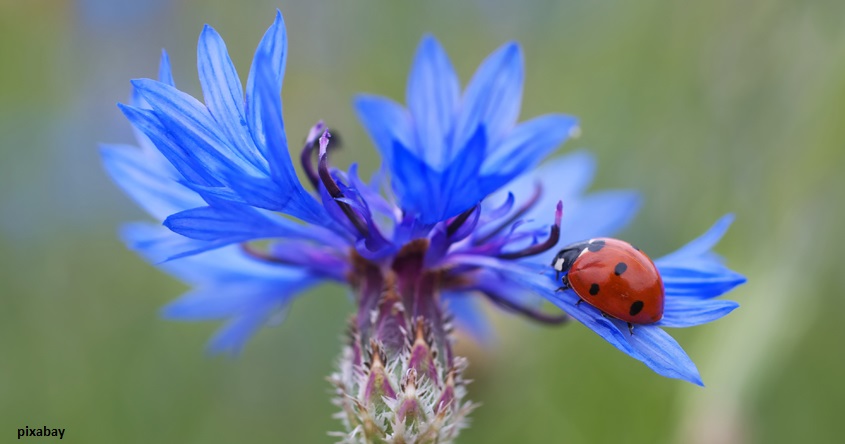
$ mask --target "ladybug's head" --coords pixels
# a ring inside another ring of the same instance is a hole
[[[556,279],[559,279],[561,273],[566,274],[578,257],[588,245],[588,242],[579,242],[570,245],[559,251],[552,262],[552,266],[556,271]]]

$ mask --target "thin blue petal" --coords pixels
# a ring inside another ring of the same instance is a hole
[[[265,214],[250,206],[232,203],[215,202],[214,206],[206,206],[187,210],[171,215],[164,221],[164,225],[176,233],[194,239],[208,241],[217,241],[230,243],[277,237],[304,237],[310,227],[294,223],[273,214]]]
[[[273,59],[268,55],[257,54],[255,59],[256,91],[260,97],[262,125],[269,156],[271,178],[279,187],[279,205],[275,208],[267,208],[288,214],[310,223],[317,225],[325,223],[327,216],[324,208],[311,194],[305,191],[294,170],[289,151],[282,118],[282,105],[280,96],[273,79]],[[249,181],[245,180],[242,184],[249,187]]]
[[[119,104],[120,109],[137,130],[141,131],[155,146],[159,151],[175,168],[186,179],[191,182],[209,186],[216,186],[220,185],[209,168],[202,165],[202,160],[198,158],[185,147],[176,142],[172,139],[168,130],[153,111],[142,109],[135,107]]]
[[[201,245],[207,242],[193,240],[177,234],[162,226],[148,223],[132,223],[123,225],[121,235],[128,244],[143,245],[147,247],[138,251],[149,261],[158,264],[160,268],[177,278],[191,285],[200,286],[208,284],[221,285],[226,282],[263,282],[270,286],[278,286],[282,283],[301,280],[305,268],[286,267],[279,264],[264,262],[247,255],[240,246],[232,245],[195,255],[161,263],[162,259],[166,259],[175,247],[176,251],[185,250],[181,244],[190,243]]]
[[[595,237],[610,236],[617,232],[629,224],[638,211],[642,200],[639,192],[627,190],[609,190],[589,194],[567,206],[564,200],[564,214],[561,225],[561,245]]]
[[[494,145],[487,153],[482,174],[494,174],[518,176],[539,163],[549,154],[562,144],[578,127],[578,120],[572,116],[560,115],[544,115],[520,124],[509,133],[502,142]]]
[[[487,143],[484,128],[480,126],[474,136],[468,142],[466,147],[456,156],[454,160],[442,173],[438,181],[438,193],[413,197],[418,200],[426,200],[425,204],[426,210],[421,216],[422,222],[433,223],[455,216],[471,208],[477,204],[489,194],[490,190],[484,188],[488,182],[480,179],[480,171]]]
[[[449,159],[444,159],[445,149],[453,122],[459,98],[460,88],[457,76],[447,55],[435,38],[429,35],[423,38],[417,50],[408,80],[406,99],[416,127],[417,140],[415,146],[417,155],[433,166],[441,165]]]
[[[243,89],[235,68],[229,56],[225,43],[218,33],[210,25],[205,25],[199,38],[197,50],[198,72],[207,108],[217,123],[217,127],[233,149],[233,154],[261,169],[266,169],[266,163],[254,144],[246,123]]]
[[[640,360],[657,373],[663,376],[685,380],[699,386],[703,385],[700,375],[695,365],[678,343],[667,333],[659,327],[654,325],[637,325],[634,330],[634,334],[622,334],[629,343],[641,356]],[[615,321],[618,328],[627,330],[627,325],[621,321]]]
[[[745,277],[715,262],[708,262],[695,267],[686,268],[663,265],[658,265],[658,269],[663,277],[665,291],[668,296],[680,296],[700,298],[711,298],[721,295],[746,282]],[[690,265],[688,260],[684,265]]]
[[[449,313],[453,316],[454,322],[459,329],[466,332],[472,338],[480,344],[489,345],[495,340],[495,332],[488,317],[484,313],[479,296],[469,292],[450,292],[442,292],[443,300]]]
[[[699,237],[674,252],[660,258],[655,261],[656,265],[677,263],[684,260],[691,259],[708,254],[711,249],[715,246],[724,235],[730,226],[734,219],[733,214],[727,214],[718,220],[709,230]]]
[[[430,206],[433,201],[437,201],[440,196],[439,191],[439,174],[434,171],[421,159],[396,140],[392,149],[393,156],[390,168],[392,172],[391,183],[394,192],[401,205],[402,209],[409,212],[424,215],[433,222],[440,221],[441,212],[431,213]]]
[[[220,319],[233,316],[262,307],[285,305],[301,292],[319,281],[304,271],[282,268],[275,279],[268,279],[263,276],[243,276],[236,280],[217,282],[211,281],[183,295],[162,308],[162,315],[166,318],[186,321]]]
[[[217,124],[204,106],[191,96],[163,83],[148,79],[138,79],[131,82],[139,93],[151,106],[159,120],[166,130],[165,136],[173,143],[181,146],[197,159],[197,163],[213,175],[225,174],[235,171],[239,173],[256,175],[262,173],[254,165],[240,157],[221,134]]]
[[[161,54],[158,77],[159,81],[170,86],[175,86],[175,82],[172,73],[171,66],[169,58],[168,53],[163,49]]]
[[[555,207],[558,201],[564,201],[564,221],[566,218],[570,202],[579,198],[589,186],[593,178],[596,167],[595,157],[586,150],[578,150],[562,156],[556,157],[510,182],[492,195],[488,200],[499,201],[509,192],[513,193],[518,207],[532,197],[539,185],[542,193],[539,200],[525,215],[524,219],[535,219],[545,217],[547,212]]]
[[[519,114],[520,109],[524,74],[521,48],[515,43],[509,43],[500,48],[489,56],[480,66],[467,87],[460,106],[455,133],[454,147],[459,149],[473,136],[480,125],[486,127],[488,140],[495,141],[512,128]]]
[[[212,242],[192,239],[179,235],[162,226],[148,223],[137,222],[126,224],[121,227],[121,237],[130,249],[137,252],[154,264],[161,264],[166,261],[189,255],[196,254],[220,247],[224,244],[218,245]]]
[[[140,206],[159,221],[163,220],[171,214],[193,207],[203,205],[203,201],[200,196],[176,182],[172,175],[176,174],[170,165],[158,163],[156,159],[152,159],[149,154],[134,147],[124,146],[111,146],[103,145],[100,151],[104,167],[112,179]],[[160,168],[163,166],[170,167],[169,169]]]
[[[695,326],[714,321],[723,317],[731,312],[740,305],[736,302],[724,300],[699,300],[686,298],[668,297],[665,300],[664,314],[662,319],[656,325],[667,327],[674,327],[678,328]]]
[[[556,292],[543,287],[533,289],[565,312],[570,316],[592,330],[616,348],[634,358],[642,361],[644,359],[634,347],[628,341],[627,332],[623,333],[610,319],[603,316],[600,311],[588,304],[575,305],[579,300],[578,296],[570,291]]]
[[[270,155],[263,126],[264,118],[264,108],[262,104],[262,93],[258,91],[260,82],[270,82],[266,87],[278,94],[282,87],[287,55],[287,38],[285,25],[281,12],[277,10],[275,21],[268,29],[257,47],[248,78],[246,89],[246,114],[247,122],[255,142],[265,157],[269,159]],[[259,69],[269,71],[261,76],[266,78],[260,81],[258,77]],[[258,67],[264,63],[268,66]]]
[[[410,115],[402,106],[391,100],[382,97],[366,95],[360,95],[355,98],[354,107],[362,124],[386,162],[390,164],[395,161],[393,150],[396,143],[410,150],[414,139]],[[412,177],[405,178],[392,171],[393,175],[391,179],[412,181]]]
[[[261,307],[250,311],[239,316],[226,323],[222,328],[218,330],[210,340],[207,347],[209,353],[214,354],[221,354],[225,353],[234,356],[240,353],[247,340],[251,338],[267,321],[272,315],[272,307]]]

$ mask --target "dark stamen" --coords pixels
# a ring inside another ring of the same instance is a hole
[[[562,214],[562,202],[559,201],[555,213],[555,222],[551,229],[549,237],[542,243],[533,245],[519,251],[507,253],[501,253],[496,257],[503,259],[516,259],[536,255],[547,251],[556,246],[560,238],[560,226]]]
[[[456,217],[448,224],[447,229],[447,235],[450,237],[456,233],[457,231],[466,221],[478,208],[478,205],[477,205],[462,213]]]
[[[542,194],[542,186],[539,182],[535,184],[534,194],[511,216],[490,232],[477,240],[473,243],[477,245],[482,244],[489,240],[510,226],[516,221],[526,214],[538,201]]]
[[[307,137],[301,153],[300,160],[304,171],[309,181],[315,190],[319,189],[319,185],[320,179],[316,171],[314,170],[312,160],[312,154],[315,142],[325,129],[325,126],[322,120],[321,120],[312,127]]]
[[[318,169],[320,179],[328,192],[333,198],[338,199],[345,197],[337,184],[329,172],[326,148],[328,144],[329,133],[326,130],[320,138],[320,159]],[[357,213],[352,208],[349,204],[337,200],[335,201],[353,225],[359,232],[365,238],[369,236],[369,229],[365,220]]]
[[[567,322],[569,318],[567,314],[555,315],[545,313],[541,311],[519,305],[491,292],[485,291],[482,293],[489,298],[494,303],[507,310],[512,311],[530,318],[541,323],[553,325],[558,325]]]

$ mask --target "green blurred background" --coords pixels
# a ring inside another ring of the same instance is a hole
[[[707,388],[657,376],[580,325],[547,328],[505,315],[496,316],[498,339],[487,351],[463,340],[458,348],[471,359],[469,396],[482,403],[460,443],[740,443],[841,442],[845,404],[845,306],[841,251],[845,154],[845,3],[836,1],[568,1],[361,1],[224,1],[0,0],[0,442],[12,441],[19,427],[62,427],[73,443],[331,443],[326,431],[338,429],[325,376],[331,372],[346,316],[353,308],[341,286],[323,286],[298,301],[283,325],[261,331],[238,359],[206,356],[202,348],[216,324],[176,324],[158,319],[158,309],[186,288],[126,250],[115,236],[119,223],[146,217],[105,176],[98,161],[97,142],[133,143],[130,127],[114,105],[128,97],[130,78],[155,76],[161,47],[169,49],[179,87],[199,96],[194,45],[202,24],[210,23],[224,36],[238,70],[245,76],[256,44],[279,7],[285,15],[291,44],[283,94],[289,139],[300,140],[313,122],[322,117],[344,135],[345,147],[334,159],[340,166],[358,160],[368,172],[377,165],[376,155],[350,109],[354,92],[374,92],[402,100],[412,53],[424,32],[433,32],[446,47],[464,83],[485,55],[512,38],[523,43],[527,69],[522,119],[553,111],[580,116],[584,136],[562,148],[588,147],[600,158],[595,188],[629,187],[642,190],[646,202],[636,221],[621,235],[660,256],[699,234],[724,213],[735,212],[738,219],[718,249],[750,282],[729,295],[743,306],[727,318],[705,326],[672,332],[699,366]]]

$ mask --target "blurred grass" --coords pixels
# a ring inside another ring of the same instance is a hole
[[[506,316],[497,316],[499,339],[493,351],[460,345],[471,356],[472,398],[483,403],[460,442],[838,442],[845,387],[845,357],[841,343],[845,328],[836,315],[845,311],[845,281],[837,269],[842,245],[845,86],[845,4],[838,2],[717,1],[693,4],[662,1],[532,2],[520,7],[504,1],[340,2],[151,2],[146,10],[99,9],[97,1],[0,1],[0,231],[0,437],[24,426],[66,427],[69,442],[332,442],[324,433],[336,428],[326,382],[351,305],[340,287],[321,287],[297,301],[283,325],[262,331],[238,359],[207,358],[201,348],[216,325],[168,323],[157,318],[158,308],[185,289],[123,248],[114,234],[118,223],[144,217],[101,173],[95,147],[98,142],[131,142],[131,131],[113,104],[128,97],[128,79],[155,75],[160,47],[169,48],[179,86],[198,95],[194,45],[202,23],[211,23],[222,33],[242,76],[276,6],[284,12],[290,35],[290,55],[283,94],[289,140],[300,140],[311,123],[322,117],[343,134],[345,146],[335,159],[341,166],[357,160],[369,172],[378,162],[349,105],[352,95],[365,90],[402,100],[411,55],[422,33],[433,32],[445,46],[465,83],[482,58],[506,40],[523,43],[527,73],[522,119],[548,112],[567,112],[581,117],[584,136],[564,149],[585,145],[600,157],[596,188],[630,187],[642,190],[647,202],[633,225],[622,235],[660,256],[702,232],[723,213],[736,212],[737,221],[718,249],[750,282],[732,294],[743,306],[726,319],[698,328],[672,332],[700,367],[707,389],[659,377],[578,325],[549,329]]]

